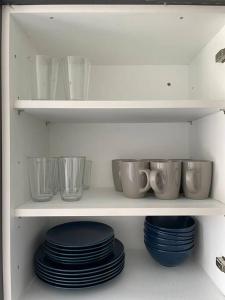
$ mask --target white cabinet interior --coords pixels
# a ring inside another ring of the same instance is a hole
[[[215,64],[215,55],[224,45],[225,11],[224,7],[136,6],[21,6],[4,8],[3,30],[3,211],[4,292],[6,300],[69,299],[73,297],[101,299],[124,299],[149,298],[151,292],[155,300],[166,299],[225,299],[224,276],[215,266],[215,257],[224,255],[225,249],[222,236],[225,229],[224,215],[225,209],[224,167],[225,163],[225,115],[219,110],[225,108],[224,78],[225,64]],[[45,230],[56,223],[79,217],[106,221],[114,227],[118,236],[125,244],[128,255],[126,270],[121,279],[96,290],[76,293],[59,292],[42,284],[33,278],[32,257],[37,246],[41,241]],[[214,177],[211,199],[197,203],[180,200],[172,203],[148,199],[133,201],[125,200],[112,191],[111,160],[118,157],[163,158],[181,158],[209,159],[214,161]],[[92,187],[100,190],[101,197],[91,189],[79,203],[67,204],[57,199],[45,204],[31,203],[27,173],[27,156],[76,155],[82,154],[93,160]],[[172,214],[170,205],[174,206],[176,214],[209,215],[199,218],[198,243],[193,261],[177,269],[163,269],[152,262],[144,250],[143,237],[143,215],[146,207],[146,214]],[[65,101],[63,87],[58,86],[58,101],[34,101],[33,59],[36,54],[59,55],[81,55],[89,58],[92,64],[89,94],[89,102]],[[97,198],[105,198],[102,207]],[[68,217],[62,220],[61,215]],[[83,211],[78,213],[80,206]],[[120,110],[121,102],[124,108]],[[158,111],[154,111],[155,104]],[[133,290],[136,283],[137,289]]]

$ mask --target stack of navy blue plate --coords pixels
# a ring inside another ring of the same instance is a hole
[[[121,273],[124,267],[125,254],[123,245],[120,241],[114,238],[114,233],[112,228],[106,224],[95,222],[84,222],[72,222],[59,225],[51,229],[47,232],[45,241],[35,254],[34,261],[35,272],[38,277],[47,283],[56,287],[72,289],[90,287],[103,283],[115,277]]]
[[[193,250],[194,246],[195,231],[196,227],[195,220],[191,217],[176,216],[174,217],[146,217],[145,221],[144,232],[144,241],[147,249],[153,258],[162,265],[169,267],[176,266],[182,263],[189,257]]]

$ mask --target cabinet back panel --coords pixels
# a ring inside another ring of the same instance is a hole
[[[50,155],[83,155],[93,161],[92,186],[97,187],[109,187],[113,186],[111,166],[111,160],[117,158],[189,158],[188,131],[190,126],[188,123],[150,124],[76,124],[56,123],[50,125]]]
[[[124,66],[101,66],[93,65],[91,69],[90,85],[89,90],[89,99],[106,100],[146,100],[153,99],[158,100],[162,99],[173,100],[189,99],[188,90],[188,66],[184,65],[148,65],[142,66],[138,65]]]

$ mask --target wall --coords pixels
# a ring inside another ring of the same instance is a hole
[[[190,98],[194,99],[217,100],[225,100],[225,63],[215,63],[215,56],[217,52],[225,47],[225,27],[223,27],[207,45],[203,48],[201,52],[195,57],[190,65],[189,72],[189,88]]]
[[[206,159],[214,161],[214,171],[213,182],[212,197],[218,200],[225,202],[225,186],[224,182],[225,174],[225,141],[224,137],[225,127],[225,115],[221,112],[204,118],[194,122],[191,127],[190,136],[191,156],[196,159]],[[198,218],[199,222],[199,241],[197,256],[198,260],[204,269],[225,295],[225,287],[224,282],[225,278],[225,274],[220,271],[216,266],[215,261],[217,256],[225,256],[225,242],[224,238],[225,228],[225,219],[223,215],[219,217],[204,217]]]
[[[140,100],[163,99],[170,100],[188,99],[188,66],[182,65],[173,66],[167,65],[147,65],[143,66],[139,65],[129,66],[124,65],[114,66],[101,66],[93,65],[91,69],[89,96],[90,99],[103,100]],[[170,86],[166,85],[171,82]]]
[[[159,124],[156,123],[148,124],[63,124],[50,124],[50,155],[84,155],[93,160],[92,185],[99,187],[104,186],[109,187],[113,185],[111,167],[111,159],[117,158],[187,158],[189,149],[188,144],[188,130],[190,126],[188,123],[177,123]]]

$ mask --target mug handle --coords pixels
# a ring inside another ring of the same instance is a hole
[[[139,174],[145,174],[147,178],[147,183],[145,187],[139,189],[139,192],[142,193],[147,192],[150,188],[151,187],[150,184],[150,170],[148,169],[142,169],[144,170],[139,170]]]
[[[197,192],[197,188],[195,180],[196,176],[195,177],[196,173],[195,170],[187,170],[185,176],[185,178],[188,190],[192,193],[196,193]]]
[[[163,190],[159,187],[158,182],[158,178],[162,179],[161,178],[161,172],[157,170],[152,170],[150,173],[150,185],[155,192],[157,193],[161,193],[162,191]]]

